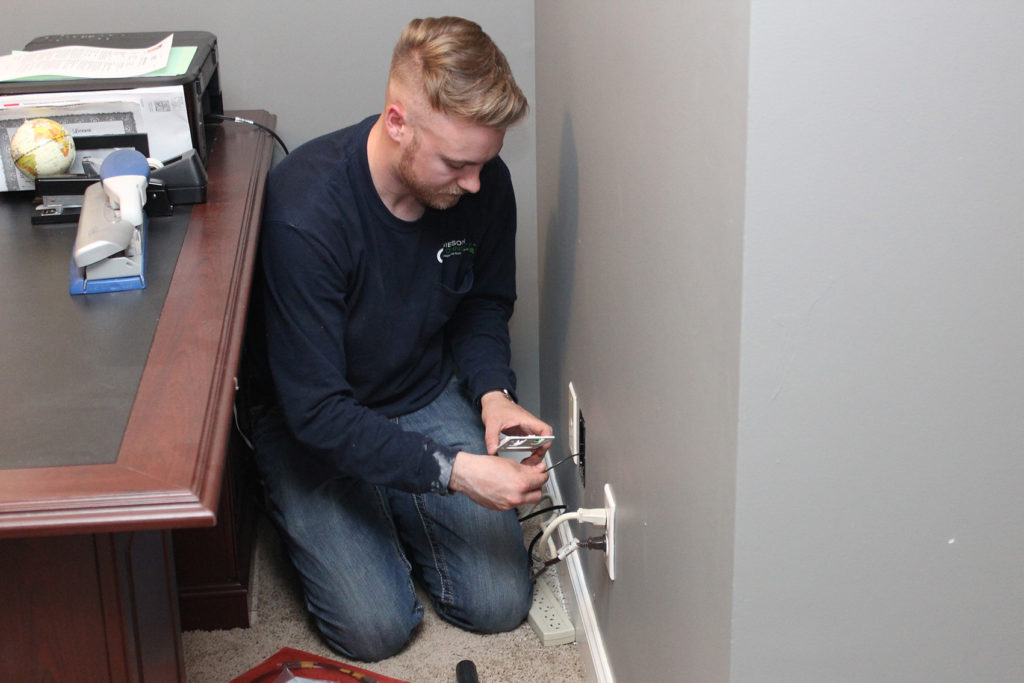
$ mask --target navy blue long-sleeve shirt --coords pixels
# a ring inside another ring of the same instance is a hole
[[[415,410],[435,399],[456,371],[476,399],[492,389],[514,389],[507,324],[515,301],[515,202],[509,171],[499,158],[487,163],[481,171],[479,193],[463,196],[455,207],[442,211],[429,209],[415,222],[400,221],[387,210],[372,184],[366,150],[368,135],[377,117],[371,117],[354,126],[315,139],[293,151],[270,174],[261,236],[262,302],[265,350],[264,364],[272,381],[263,397],[281,407],[287,425],[299,442],[348,476],[413,492],[446,492],[456,450],[434,442],[428,435],[404,432],[389,419]]]

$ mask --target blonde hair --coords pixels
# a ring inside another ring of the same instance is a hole
[[[394,49],[389,77],[410,86],[420,88],[431,108],[438,112],[496,129],[505,129],[526,116],[530,105],[517,85],[505,56],[484,31],[474,22],[456,17],[413,19],[403,31]]]

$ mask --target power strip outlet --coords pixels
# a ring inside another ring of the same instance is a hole
[[[545,579],[541,577],[535,582],[533,603],[527,620],[545,647],[565,644],[574,642],[576,637],[574,627],[561,603]]]

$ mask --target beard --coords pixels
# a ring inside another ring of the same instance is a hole
[[[423,205],[438,210],[445,210],[454,207],[459,201],[464,191],[456,184],[443,187],[432,186],[424,182],[418,177],[413,168],[416,154],[419,149],[419,141],[415,136],[407,149],[403,151],[398,168],[399,175],[402,181],[416,200]]]

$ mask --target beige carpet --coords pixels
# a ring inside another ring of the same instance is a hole
[[[285,646],[344,661],[325,646],[307,617],[297,579],[280,546],[276,532],[267,519],[261,518],[257,530],[254,584],[253,624],[250,628],[215,631],[187,631],[183,635],[186,669],[189,683],[224,683],[252,668]],[[584,680],[577,647],[573,644],[544,647],[528,623],[507,634],[483,635],[468,633],[441,620],[429,606],[429,600],[420,596],[426,607],[424,621],[412,642],[398,656],[376,663],[352,662],[367,669],[412,683],[455,681],[455,667],[461,659],[472,659],[476,665],[481,683],[578,683]]]

